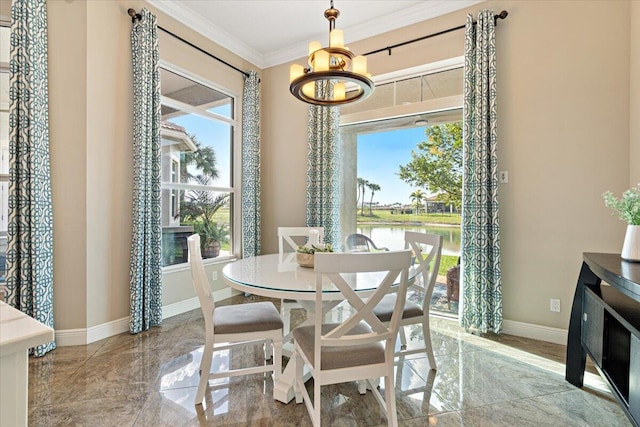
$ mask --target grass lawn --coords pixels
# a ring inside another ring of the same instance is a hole
[[[392,214],[390,209],[382,209],[378,210],[374,209],[371,217],[366,209],[365,211],[365,215],[360,215],[360,210],[358,210],[357,221],[358,224],[376,223],[385,223],[392,224],[396,223],[401,224],[411,223],[434,224],[442,224],[459,225],[461,222],[461,215],[456,213],[451,214],[447,213],[422,213],[418,215],[414,214]]]
[[[458,256],[456,255],[442,255],[439,267],[438,275],[445,276],[446,276],[448,269],[456,265],[458,260]]]

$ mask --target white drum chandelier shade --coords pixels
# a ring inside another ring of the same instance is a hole
[[[355,56],[344,44],[344,38],[343,31],[335,29],[335,22],[340,12],[333,7],[333,0],[331,0],[330,8],[325,11],[324,15],[329,22],[329,47],[323,48],[319,42],[313,42],[309,43],[308,68],[298,64],[292,64],[290,68],[290,91],[296,98],[311,104],[327,106],[338,105],[360,101],[368,97],[374,91],[374,84],[367,72],[367,59],[363,56]],[[347,84],[356,89],[347,91]]]

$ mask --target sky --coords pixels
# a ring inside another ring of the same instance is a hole
[[[208,119],[192,114],[186,114],[169,119],[169,121],[184,127],[189,135],[196,135],[198,141],[204,146],[210,146],[214,148],[216,155],[219,178],[213,181],[210,185],[225,187],[230,187],[231,183],[231,150],[230,135],[231,125],[223,122]],[[230,107],[227,105],[220,107],[212,108],[208,110],[228,117],[230,117]],[[189,173],[198,173],[193,166]]]
[[[419,142],[425,140],[424,127],[416,127],[375,133],[359,134],[357,141],[357,165],[358,177],[377,184],[381,187],[381,191],[374,194],[373,203],[388,204],[395,203],[410,204],[410,194],[417,188],[402,181],[398,176],[400,165],[404,165],[411,161],[411,152]],[[365,193],[365,203],[370,200],[371,194],[368,188]]]
[[[410,194],[417,188],[404,182],[398,177],[399,167],[411,161],[411,152],[419,142],[425,140],[424,127],[416,127],[382,132],[359,134],[357,138],[357,176],[377,184],[381,187],[381,191],[375,193],[373,203],[388,204],[396,203],[407,204],[411,203]],[[225,123],[209,120],[190,114],[186,114],[182,116],[171,118],[170,121],[185,127],[189,134],[196,134],[199,141],[214,148],[217,156],[217,164],[220,171],[220,177],[211,184],[226,187],[230,185],[230,162],[229,125]],[[365,193],[365,202],[369,202],[372,193],[367,189]],[[228,116],[228,111],[214,111]]]

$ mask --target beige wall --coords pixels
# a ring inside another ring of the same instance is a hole
[[[630,17],[631,21],[630,52],[630,151],[629,155],[630,161],[630,180],[629,185],[632,187],[640,184],[640,2],[632,0]]]
[[[630,45],[629,2],[589,1],[555,1],[552,6],[546,1],[492,1],[482,5],[498,12],[503,9],[510,11],[507,20],[499,22],[497,30],[499,169],[510,171],[510,183],[500,187],[500,214],[504,303],[504,317],[508,320],[560,328],[568,327],[569,312],[583,251],[619,252],[625,225],[612,217],[602,202],[601,194],[607,189],[618,193],[627,188],[629,179],[629,53]],[[263,217],[262,230],[264,252],[276,252],[275,228],[279,225],[303,225],[305,220],[305,170],[306,106],[288,94],[288,64],[265,70],[263,82]],[[391,56],[380,54],[369,57],[369,69],[375,75],[461,55],[463,51],[463,33],[459,31],[396,49]],[[364,52],[462,24],[468,11],[462,11],[350,45],[356,53]],[[550,313],[549,298],[561,298],[562,313]],[[603,16],[607,16],[607,32],[598,31]]]
[[[0,0],[0,17],[5,18],[8,20],[10,19],[10,15],[11,1],[9,0]]]
[[[49,70],[51,154],[54,218],[54,308],[56,330],[65,330],[92,327],[127,317],[129,312],[129,259],[131,239],[132,179],[132,84],[130,39],[131,21],[126,12],[129,7],[139,10],[146,4],[141,1],[49,1],[48,5],[49,21]],[[218,85],[241,99],[243,76],[229,68],[160,32],[161,58]],[[251,69],[251,65],[156,11],[159,24],[243,69]],[[188,269],[167,273],[164,278],[163,305],[175,303],[195,296]],[[213,289],[223,289],[224,285],[219,275]],[[220,270],[221,264],[207,266],[209,271]],[[1,15],[7,2],[3,0]]]
[[[87,266],[87,162],[87,74],[86,57],[87,53],[86,26],[87,4],[82,2],[49,2],[48,7],[49,74],[49,115],[54,234],[54,325],[56,329],[82,328],[87,326],[88,303]]]

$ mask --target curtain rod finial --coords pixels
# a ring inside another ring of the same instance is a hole
[[[501,19],[505,19],[508,15],[508,12],[505,10],[502,11],[496,16]]]
[[[129,8],[127,11],[128,15],[131,16],[133,24],[136,20],[140,20],[142,19],[142,15],[136,12],[133,8]]]

